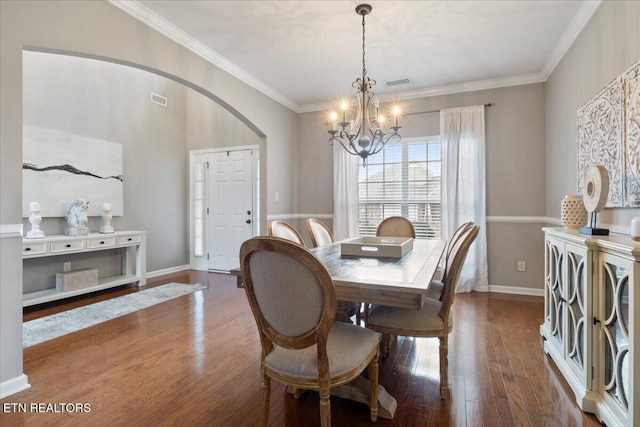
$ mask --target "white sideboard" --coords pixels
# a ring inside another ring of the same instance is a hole
[[[640,294],[640,242],[636,242],[626,235],[594,236],[584,235],[574,231],[566,231],[562,228],[543,228],[545,235],[545,294],[544,321],[539,330],[545,339],[544,350],[554,361],[575,394],[577,403],[582,410],[593,413],[608,426],[640,426],[640,356],[638,352],[640,324]]]
[[[91,233],[87,236],[50,236],[39,239],[23,239],[22,254],[24,260],[35,258],[49,257],[122,248],[125,252],[122,257],[121,274],[116,276],[101,278],[97,285],[65,292],[55,289],[49,289],[23,294],[23,307],[52,301],[131,283],[137,283],[139,287],[146,285],[146,231],[118,231],[110,234]]]

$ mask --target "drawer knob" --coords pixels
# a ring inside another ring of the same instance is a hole
[[[103,241],[100,242],[101,245],[106,243]]]
[[[66,244],[66,247],[69,248],[71,247],[71,244]]]
[[[31,247],[27,247],[26,249],[25,247],[25,251],[31,251],[32,248]]]
[[[132,238],[128,238],[128,241],[132,241]]]

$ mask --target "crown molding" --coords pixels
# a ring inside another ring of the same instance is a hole
[[[109,0],[107,1],[140,21],[174,41],[243,82],[290,109],[297,112],[299,108],[298,104],[276,90],[269,86],[259,79],[231,62],[218,53],[209,48],[175,26],[162,18],[145,7],[135,0]]]
[[[135,0],[106,0],[110,3],[199,56],[272,99],[297,113],[305,113],[326,110],[331,107],[331,101],[300,105],[268,85],[261,80],[231,62],[148,9]],[[437,86],[419,89],[388,93],[378,95],[380,102],[389,102],[401,99],[413,99],[500,88],[505,87],[545,82],[559,63],[603,0],[586,0],[581,6],[554,49],[540,72],[516,76],[512,76]]]
[[[590,20],[593,14],[601,4],[602,0],[588,0],[583,2],[578,11],[570,23],[541,70],[542,75],[546,81],[565,55],[582,30]]]
[[[380,102],[392,102],[400,99],[404,100],[446,95],[458,93],[478,91],[529,84],[542,83],[545,79],[541,72],[523,75],[481,80],[475,81],[444,85],[405,91],[379,94],[377,96]],[[328,110],[335,103],[329,102],[323,102],[321,103],[308,104],[299,106],[297,113],[304,113],[324,110]]]

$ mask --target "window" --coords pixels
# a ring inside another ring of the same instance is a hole
[[[391,216],[402,216],[407,218],[414,224],[417,238],[441,238],[441,145],[439,136],[405,139],[398,143],[386,145],[382,151],[375,155],[369,157],[367,166],[359,165],[359,220],[360,234],[375,236],[378,224],[384,219]]]

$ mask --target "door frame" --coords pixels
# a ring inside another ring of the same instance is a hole
[[[209,260],[206,258],[210,248],[206,236],[208,236],[208,220],[206,216],[203,222],[204,250],[202,256],[195,256],[195,218],[194,169],[194,164],[200,156],[223,152],[253,150],[252,170],[253,178],[252,210],[253,214],[252,236],[259,235],[261,222],[260,201],[260,145],[247,145],[245,146],[234,146],[218,148],[191,150],[189,153],[189,204],[188,208],[189,222],[189,253],[190,269],[205,271],[209,271]],[[205,169],[204,191],[205,209],[209,206],[211,202],[208,198],[208,173]]]

